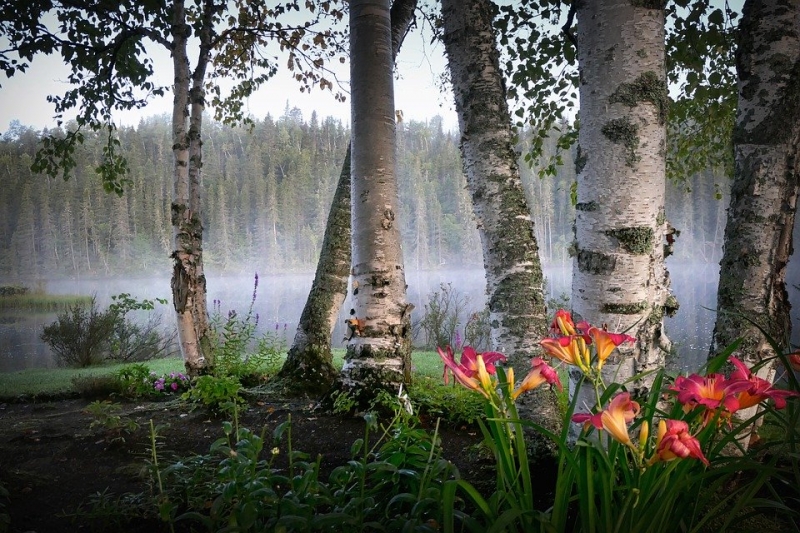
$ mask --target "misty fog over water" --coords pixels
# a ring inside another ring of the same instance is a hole
[[[673,343],[677,357],[667,362],[670,367],[688,371],[696,370],[705,361],[713,328],[719,265],[710,263],[674,263],[668,265],[672,282],[672,289],[681,304],[675,317],[665,319],[666,333]],[[313,279],[313,273],[272,275],[259,273],[259,282],[253,312],[258,315],[259,333],[272,332],[286,347],[291,343]],[[55,366],[48,347],[38,339],[44,325],[56,320],[53,313],[18,317],[7,314],[0,321],[0,372]],[[115,278],[99,280],[51,281],[46,284],[46,291],[53,294],[95,295],[101,310],[110,303],[112,294],[128,293],[138,299],[166,298],[168,305],[156,305],[156,312],[161,312],[165,326],[171,326],[174,320],[171,305],[170,280],[165,278],[131,279]],[[485,304],[485,281],[482,269],[460,270],[410,271],[406,273],[408,288],[408,301],[416,306],[411,320],[417,321],[421,319],[431,293],[448,283],[469,300],[468,313],[482,310]],[[246,314],[253,296],[254,276],[217,276],[212,272],[207,275],[208,301],[210,313],[218,312],[224,317],[233,309],[241,316]],[[547,298],[557,299],[570,293],[571,267],[545,268],[547,283]],[[348,297],[332,337],[335,346],[343,346],[344,321],[351,306]],[[798,290],[790,286],[789,290],[793,305],[793,326],[796,334],[799,328],[796,311],[800,305]],[[796,267],[787,278],[790,285],[797,283]]]

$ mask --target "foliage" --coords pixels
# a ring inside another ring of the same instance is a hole
[[[188,521],[214,531],[233,528],[238,531],[268,531],[285,529],[293,531],[348,530],[427,531],[433,524],[441,522],[444,510],[441,506],[442,492],[446,482],[458,476],[455,467],[441,457],[441,449],[437,431],[432,435],[416,427],[410,419],[398,413],[387,425],[379,428],[374,416],[368,414],[364,438],[356,441],[351,448],[352,460],[333,469],[327,482],[320,477],[320,458],[313,459],[295,448],[291,436],[291,419],[279,425],[269,438],[264,431],[258,434],[227,422],[223,424],[224,436],[212,445],[210,454],[181,460],[162,469],[154,467],[162,518],[171,524]],[[376,442],[371,442],[370,437],[377,429],[380,435]]]
[[[132,419],[118,414],[121,405],[107,400],[98,400],[91,403],[85,408],[85,412],[93,418],[89,426],[90,430],[100,430],[108,440],[112,440],[124,439],[120,433],[131,433],[138,429],[138,423]]]
[[[119,385],[119,389],[125,394],[134,397],[155,397],[166,396],[186,392],[190,386],[190,378],[181,372],[172,372],[160,374],[150,370],[148,366],[143,364],[134,364],[125,366],[113,374]]]
[[[455,427],[471,426],[484,416],[483,403],[481,399],[464,388],[455,386],[443,386],[440,382],[441,377],[435,378],[427,376],[417,376],[409,387],[409,395],[417,409],[420,416],[432,420],[439,419]]]
[[[165,335],[159,329],[160,317],[151,315],[145,325],[141,326],[126,317],[127,313],[133,310],[153,310],[153,302],[148,300],[140,302],[123,293],[112,297],[113,303],[104,311],[99,311],[94,296],[87,307],[76,303],[58,315],[57,321],[44,327],[41,339],[52,348],[59,365],[75,367],[86,367],[106,361],[139,361],[169,354],[175,334]]]
[[[284,349],[276,333],[267,332],[256,338],[259,316],[254,310],[258,287],[258,274],[255,274],[253,293],[247,313],[241,318],[235,310],[230,310],[225,316],[221,311],[221,301],[214,300],[210,324],[212,331],[210,336],[214,358],[213,375],[222,377],[231,376],[245,384],[257,384],[278,371],[282,365]]]
[[[185,400],[195,404],[199,404],[208,409],[217,412],[231,412],[236,406],[244,401],[240,395],[242,388],[240,381],[236,377],[227,376],[201,375],[195,380],[190,389],[180,397]]]
[[[0,297],[4,298],[12,296],[21,296],[26,295],[30,291],[29,287],[14,285],[5,285],[0,287]]]

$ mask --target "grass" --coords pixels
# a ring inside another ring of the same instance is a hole
[[[34,292],[35,293],[18,294],[0,297],[0,310],[7,310],[37,312],[58,312],[64,310],[73,305],[90,305],[92,298],[91,296],[72,295],[53,295],[44,293]]]
[[[75,392],[72,379],[84,377],[110,376],[129,363],[118,363],[78,369],[68,368],[30,369],[16,372],[0,373],[0,400],[16,398],[22,396],[34,396],[66,394]],[[412,355],[412,362],[415,377],[428,378],[441,380],[442,372],[442,363],[437,353],[428,351],[415,351]],[[166,373],[184,371],[183,361],[178,357],[151,360],[145,363],[150,369],[160,375]],[[340,370],[344,361],[345,349],[333,349],[333,362],[335,367]]]

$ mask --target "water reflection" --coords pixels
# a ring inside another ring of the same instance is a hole
[[[672,288],[680,303],[680,308],[675,317],[666,319],[664,328],[675,347],[676,356],[669,365],[682,370],[696,370],[706,359],[713,327],[718,271],[718,265],[674,263],[669,265],[672,281]],[[314,275],[310,274],[261,275],[256,300],[253,308],[259,319],[259,332],[273,332],[285,345],[291,342]],[[55,320],[55,314],[19,315],[0,315],[0,372],[39,367],[49,367],[54,365],[48,348],[39,340],[42,326]],[[412,319],[420,320],[429,295],[444,283],[450,283],[469,300],[469,311],[480,311],[485,304],[485,281],[482,269],[455,271],[415,271],[407,273],[408,300],[417,306]],[[48,282],[45,290],[53,294],[95,295],[100,309],[111,303],[111,296],[126,292],[139,299],[171,298],[169,278],[132,280],[128,279],[84,280]],[[221,313],[226,315],[229,310],[236,310],[240,315],[246,312],[253,297],[253,276],[220,276],[208,275],[209,307],[217,299]],[[570,294],[571,268],[546,268],[547,298],[558,298],[562,293]],[[335,346],[341,346],[344,335],[344,321],[351,307],[349,299],[345,303],[333,337]],[[172,323],[171,305],[158,307],[166,323]],[[798,291],[790,289],[795,295]]]

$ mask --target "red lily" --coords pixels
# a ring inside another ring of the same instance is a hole
[[[599,429],[604,429],[608,431],[615,440],[627,445],[631,445],[631,440],[626,426],[631,423],[639,412],[640,408],[638,403],[630,400],[630,393],[626,392],[616,395],[609,404],[608,408],[599,412],[594,414],[584,413],[578,413],[572,416],[572,422],[590,424]]]
[[[773,387],[772,383],[753,374],[749,368],[742,362],[735,357],[731,356],[728,360],[735,366],[735,370],[731,374],[731,379],[737,379],[742,380],[749,384],[749,388],[741,392],[736,396],[741,410],[758,404],[768,399],[773,399],[777,410],[786,407],[786,399],[790,397],[798,396],[798,393],[786,390],[777,389]]]
[[[683,458],[692,457],[700,460],[706,465],[710,464],[703,454],[698,440],[689,433],[689,427],[686,422],[678,420],[661,420],[659,423],[655,454],[650,461],[650,465],[658,461],[669,461],[679,458]]]

